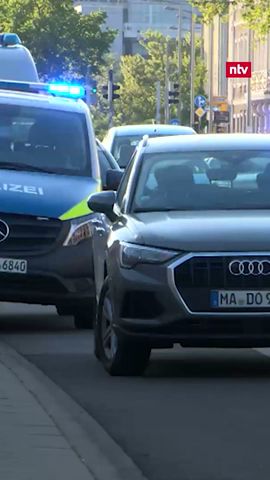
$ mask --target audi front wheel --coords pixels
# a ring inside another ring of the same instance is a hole
[[[133,376],[142,375],[148,364],[151,352],[151,348],[145,344],[137,343],[126,338],[119,338],[113,328],[114,318],[112,301],[110,294],[109,281],[106,279],[103,286],[98,307],[98,313],[95,325],[95,355],[102,363],[106,371],[113,376]]]

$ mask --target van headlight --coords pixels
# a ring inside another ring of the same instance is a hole
[[[84,240],[92,237],[93,225],[92,223],[94,219],[91,215],[86,216],[71,220],[70,227],[68,234],[62,246],[75,246]]]
[[[179,252],[163,249],[148,247],[141,245],[132,244],[124,242],[120,242],[120,263],[121,267],[130,269],[134,267],[138,264],[159,264],[164,263],[169,260],[181,253]]]

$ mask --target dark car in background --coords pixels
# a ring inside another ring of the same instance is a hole
[[[190,127],[173,125],[159,125],[152,124],[148,125],[133,125],[114,127],[109,130],[104,138],[102,143],[106,148],[114,157],[122,169],[125,168],[135,149],[144,136],[146,135],[150,137],[178,135],[192,135],[197,133]]]
[[[93,194],[88,204],[93,211],[106,213],[108,219],[103,241],[104,252],[95,251],[101,273],[95,279],[102,279],[102,285],[97,285],[99,306],[95,327],[96,354],[111,375],[132,375],[142,373],[146,367],[152,348],[169,348],[178,343],[185,347],[255,347],[270,346],[270,135],[203,135],[143,140],[126,170],[117,193],[110,191]],[[96,242],[94,248],[103,246]]]

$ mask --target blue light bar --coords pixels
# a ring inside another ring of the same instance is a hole
[[[79,85],[63,83],[53,83],[49,84],[41,83],[29,83],[17,81],[1,80],[0,78],[0,90],[21,91],[31,93],[46,93],[54,95],[63,97],[76,99],[85,98],[86,94],[84,86]]]
[[[53,94],[67,97],[76,98],[83,98],[85,95],[85,89],[81,85],[53,83],[48,85],[48,91]]]
[[[18,35],[13,33],[4,33],[0,35],[0,44],[4,46],[10,46],[19,45],[22,43]]]

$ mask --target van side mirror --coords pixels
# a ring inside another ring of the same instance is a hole
[[[124,172],[119,170],[109,169],[106,173],[106,190],[112,191],[117,191],[118,188],[122,179],[123,175]]]

